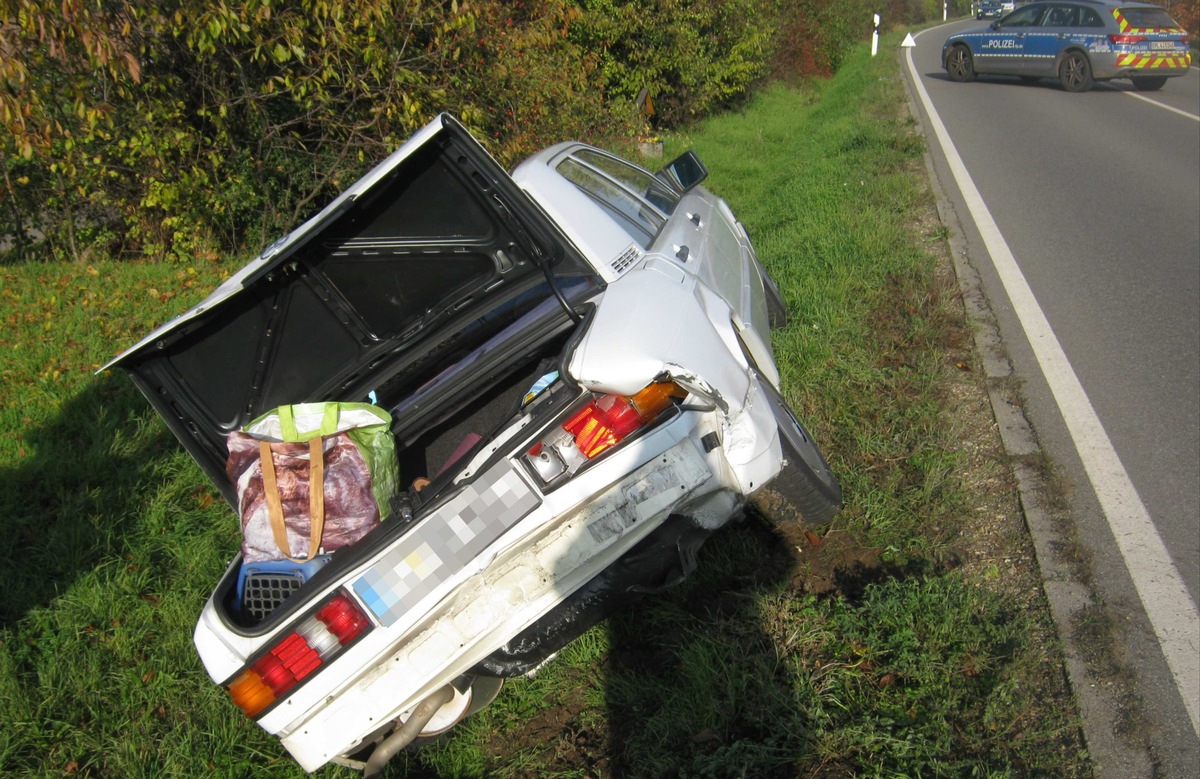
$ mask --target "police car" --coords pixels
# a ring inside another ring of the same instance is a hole
[[[1159,90],[1169,78],[1184,75],[1192,62],[1188,34],[1160,7],[1143,3],[1115,2],[1111,0],[1071,0],[1067,2],[1038,2],[1027,4],[980,29],[974,29],[952,35],[943,44],[942,63],[953,82],[973,81],[978,74],[1015,75],[1032,82],[1044,77],[1057,77],[1068,92],[1086,92],[1098,81],[1129,77],[1135,88],[1146,91]]]

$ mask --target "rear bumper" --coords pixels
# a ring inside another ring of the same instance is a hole
[[[276,734],[300,765],[310,772],[356,747],[361,738],[408,711],[431,692],[469,670],[604,569],[673,513],[716,503],[727,514],[739,507],[740,499],[716,482],[714,470],[691,438],[683,438],[577,509],[558,516],[548,500],[521,521],[528,533],[445,594],[413,610],[421,614],[417,624],[405,619],[379,631],[373,657],[343,660],[356,676],[312,701],[307,711],[280,712],[264,718],[259,724]]]
[[[1092,54],[1091,59],[1094,76],[1099,79],[1126,78],[1134,76],[1157,76],[1172,77],[1185,75],[1192,62],[1191,52],[1117,52]]]
[[[466,507],[452,500],[429,515],[399,541],[330,585],[353,593],[377,626],[306,683],[259,717],[258,725],[277,736],[301,766],[310,772],[358,747],[363,738],[401,716],[435,690],[468,671],[618,559],[673,514],[689,515],[700,526],[717,528],[739,512],[745,500],[740,480],[749,472],[757,485],[769,479],[782,465],[776,422],[766,403],[749,403],[728,421],[757,439],[755,446],[731,449],[733,436],[715,411],[688,410],[611,454],[558,489],[543,495],[516,457],[474,461],[467,469],[478,474],[463,494],[485,496],[503,526],[484,549],[469,552],[470,559],[439,561],[436,543],[418,543],[436,533],[457,532],[455,520],[482,513],[478,499]],[[214,679],[220,681],[234,664],[239,667],[253,651],[223,631],[210,603],[197,627],[196,643]],[[454,571],[416,598],[410,597],[413,568],[439,565],[448,562]],[[713,448],[704,442],[721,428],[726,444]],[[255,643],[270,643],[276,639],[262,636]]]

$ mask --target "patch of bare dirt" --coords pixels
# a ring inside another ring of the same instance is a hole
[[[585,718],[588,690],[593,683],[584,673],[568,668],[572,684],[564,688],[565,692],[532,711],[519,727],[497,736],[497,744],[485,747],[490,754],[533,757],[531,773],[509,772],[513,776],[539,776],[557,772],[568,774],[585,768],[588,776],[611,777],[609,766],[609,736],[606,729],[588,724],[596,718]]]

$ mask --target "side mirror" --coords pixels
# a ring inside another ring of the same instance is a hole
[[[708,176],[708,171],[694,151],[689,150],[665,165],[655,176],[666,182],[675,189],[686,192],[696,186]]]
[[[1002,28],[999,20],[991,22],[990,28],[993,30],[998,31]]]

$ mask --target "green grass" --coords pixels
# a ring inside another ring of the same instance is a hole
[[[692,145],[713,172],[710,184],[742,219],[791,307],[791,323],[773,340],[789,399],[825,449],[845,491],[846,505],[831,534],[877,551],[880,565],[842,572],[842,597],[812,595],[789,585],[797,565],[767,527],[753,519],[722,531],[702,551],[700,568],[686,583],[590,630],[535,677],[511,682],[492,706],[465,722],[444,742],[394,760],[392,777],[949,777],[1086,776],[1089,772],[1064,693],[1060,655],[1040,595],[1019,592],[992,568],[957,565],[980,494],[949,393],[969,344],[952,286],[935,272],[946,231],[915,218],[931,208],[920,139],[906,113],[897,63],[859,49],[835,79],[797,89],[773,87],[742,108],[667,140],[667,153]],[[5,356],[0,387],[0,526],[8,540],[0,559],[0,776],[184,777],[304,776],[279,745],[240,714],[204,674],[190,642],[194,619],[237,544],[236,519],[122,376],[92,376],[96,367],[204,294],[229,269],[146,263],[0,265],[0,346]],[[321,776],[354,775],[331,766]]]

